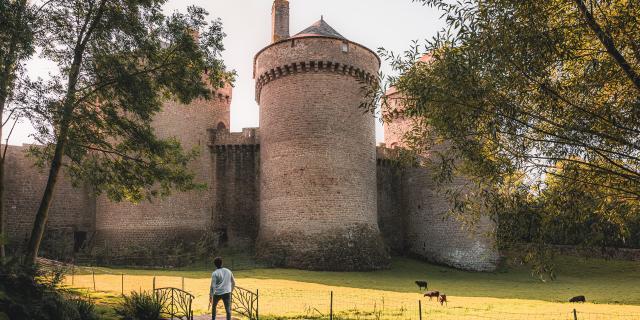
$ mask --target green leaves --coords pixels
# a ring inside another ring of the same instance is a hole
[[[408,102],[396,114],[413,119],[416,126],[406,137],[408,144],[421,153],[428,153],[438,144],[433,141],[446,141],[449,145],[445,153],[456,164],[452,174],[466,174],[478,197],[468,196],[455,200],[461,203],[457,208],[469,215],[484,213],[500,218],[502,231],[520,241],[547,244],[554,241],[542,236],[520,238],[517,234],[525,231],[510,225],[507,219],[516,219],[519,211],[537,212],[544,227],[552,224],[544,222],[550,214],[547,204],[553,198],[545,196],[534,201],[546,187],[546,179],[551,176],[579,189],[576,196],[593,187],[603,198],[610,197],[636,208],[640,197],[640,110],[640,91],[636,90],[633,74],[640,72],[639,38],[640,22],[640,6],[632,1],[586,1],[576,0],[528,1],[503,0],[477,1],[420,0],[415,1],[441,10],[447,26],[424,44],[424,49],[416,55],[416,43],[403,56],[381,52],[402,75],[391,82]],[[626,211],[621,207],[599,202],[600,217],[607,217],[607,223],[599,222],[594,228],[606,231],[599,241],[618,239],[627,232],[619,226],[631,220],[619,219]],[[558,164],[572,164],[572,174],[558,175]],[[588,207],[573,203],[578,215],[585,217],[590,214]],[[588,244],[592,233],[579,236],[581,243]],[[423,54],[429,54],[428,63],[417,59]],[[531,257],[547,257],[544,253]]]
[[[47,40],[42,55],[56,62],[60,69],[61,76],[52,78],[46,85],[50,90],[45,94],[34,91],[33,102],[30,106],[30,119],[39,128],[38,141],[46,146],[53,146],[65,140],[64,164],[76,184],[89,182],[97,193],[105,193],[113,200],[139,201],[169,194],[172,189],[184,191],[204,186],[193,182],[194,175],[187,169],[188,162],[197,156],[197,151],[183,150],[178,140],[157,138],[150,123],[166,101],[173,100],[186,104],[196,99],[212,99],[214,91],[233,80],[234,73],[227,70],[220,56],[224,35],[220,20],[207,21],[208,12],[199,7],[189,7],[186,13],[175,12],[170,16],[163,15],[161,6],[165,1],[127,1],[105,0],[79,1],[55,1],[43,10],[49,18],[44,36]],[[53,158],[54,147],[45,147],[33,151],[41,160]],[[77,80],[72,72],[74,67],[78,68]],[[62,126],[66,127],[66,134],[62,137]]]

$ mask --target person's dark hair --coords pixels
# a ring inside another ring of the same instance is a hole
[[[217,257],[214,259],[214,263],[216,267],[217,268],[222,268],[222,259],[221,257]]]

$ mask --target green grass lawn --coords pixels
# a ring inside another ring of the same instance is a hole
[[[544,283],[531,276],[530,271],[526,266],[504,268],[497,272],[489,273],[467,272],[405,258],[395,258],[389,270],[370,272],[320,272],[285,269],[260,268],[233,271],[238,279],[246,278],[270,280],[286,280],[331,286],[378,290],[402,293],[414,293],[418,291],[414,281],[424,279],[429,281],[429,289],[444,291],[450,296],[538,300],[553,302],[565,302],[571,297],[577,295],[585,295],[590,302],[597,303],[640,305],[640,263],[625,261],[609,261],[598,259],[588,259],[573,257],[562,257],[555,261],[558,276],[556,280]],[[199,279],[210,277],[212,267],[200,265],[186,268],[167,270],[123,269],[113,268],[96,268],[96,274],[113,274],[171,276]]]
[[[261,319],[325,319],[329,309],[330,293],[334,296],[333,309],[337,319],[376,319],[380,320],[417,319],[420,300],[423,313],[427,318],[444,320],[465,319],[485,319],[520,320],[524,318],[573,320],[573,310],[577,309],[580,319],[640,319],[640,263],[571,257],[561,257],[556,260],[557,280],[544,283],[531,276],[529,268],[525,266],[509,267],[493,273],[466,272],[407,258],[395,258],[390,269],[372,272],[320,272],[286,269],[256,267],[249,255],[223,255],[235,274],[239,286],[252,290],[260,290]],[[154,282],[157,287],[180,287],[183,283],[186,290],[194,295],[193,309],[196,315],[207,313],[211,265],[203,264],[177,269],[157,269],[90,267],[76,270],[74,286],[65,278],[65,285],[80,288],[95,298],[105,319],[114,319],[112,310],[121,299],[121,291],[141,290],[150,291]],[[429,280],[429,289],[446,293],[449,299],[447,307],[423,297],[413,281],[422,279]],[[586,295],[588,303],[584,304],[569,304],[567,299],[576,295]],[[97,292],[93,291],[94,279],[94,272]]]

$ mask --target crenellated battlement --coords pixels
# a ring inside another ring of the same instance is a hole
[[[312,60],[308,61],[296,62],[275,67],[265,72],[256,78],[256,101],[259,102],[262,89],[265,85],[274,80],[291,75],[301,73],[318,72],[333,73],[354,77],[359,81],[368,84],[372,84],[378,81],[378,76],[364,70],[363,70],[356,66],[333,61],[318,61]]]
[[[224,102],[230,105],[231,101],[231,96],[229,95],[227,95],[222,92],[217,92],[214,94],[214,98],[219,100],[220,101]]]
[[[210,136],[209,147],[213,149],[235,148],[252,146],[255,148],[259,147],[259,128],[245,128],[240,132],[231,132],[225,129],[221,130],[215,129],[209,129],[208,131]]]
[[[393,159],[397,157],[398,151],[395,149],[388,148],[385,143],[379,143],[379,144],[376,148],[376,155],[377,159],[382,160],[389,160]]]
[[[233,96],[232,92],[233,88],[230,84],[226,83],[224,87],[216,89],[212,97],[213,98],[220,100],[218,101],[223,101],[230,105]]]
[[[397,149],[393,149],[387,148],[384,143],[380,143],[376,148],[376,155],[377,165],[387,166],[392,165],[396,165],[397,167],[398,153],[399,153]]]

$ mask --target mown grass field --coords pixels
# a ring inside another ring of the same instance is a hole
[[[334,312],[346,319],[418,319],[418,300],[422,300],[423,314],[439,319],[471,319],[476,318],[515,319],[572,319],[571,311],[575,308],[581,313],[591,313],[590,319],[596,319],[597,313],[622,315],[618,317],[602,315],[603,319],[640,319],[640,263],[565,257],[557,261],[558,277],[556,281],[543,283],[532,277],[526,267],[509,268],[493,273],[466,272],[404,258],[394,259],[391,269],[382,271],[348,273],[340,272],[318,272],[284,269],[271,269],[261,268],[235,271],[238,285],[245,288],[260,291],[260,315],[300,316],[310,318],[327,314],[329,310],[330,292],[334,294]],[[121,292],[122,273],[124,275],[124,293],[134,290],[151,290],[155,276],[157,287],[181,287],[184,276],[185,289],[196,296],[194,308],[197,314],[206,312],[211,269],[203,266],[175,270],[155,270],[95,268],[96,289],[100,292],[96,296],[103,305],[116,303]],[[446,308],[422,296],[413,281],[421,279],[429,280],[429,290],[438,290],[447,294],[449,302]],[[86,274],[74,275],[74,287],[93,288],[93,275]],[[588,303],[577,305],[567,303],[568,299],[576,295],[586,295]],[[68,277],[65,283],[71,285]]]

